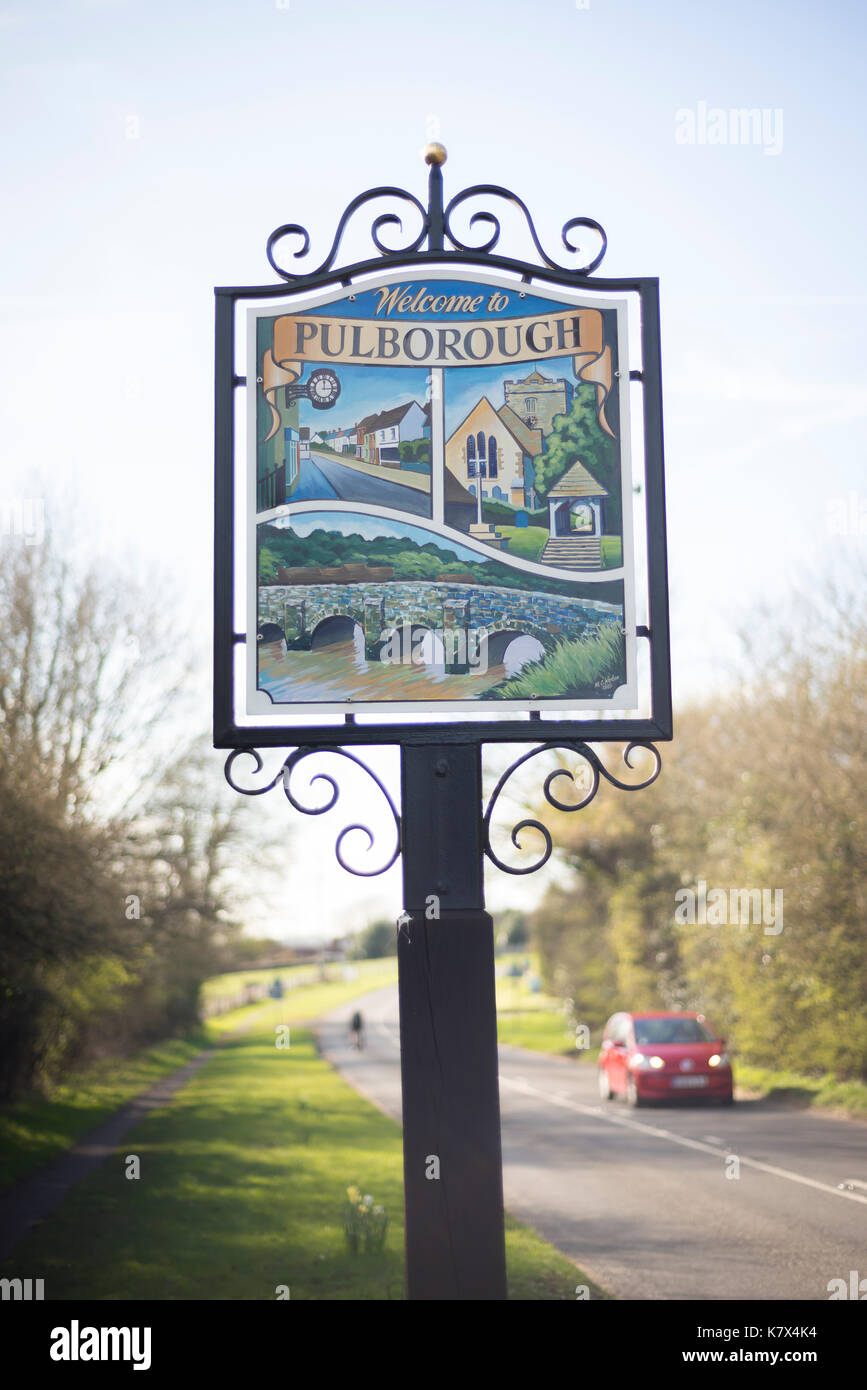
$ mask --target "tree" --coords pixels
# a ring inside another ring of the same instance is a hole
[[[187,1028],[197,1020],[199,983],[221,966],[221,948],[237,930],[232,911],[227,870],[240,849],[241,803],[227,792],[203,745],[179,756],[176,747],[185,724],[189,639],[183,640],[158,589],[95,562],[81,564],[49,534],[40,547],[10,546],[0,570],[0,894],[4,928],[0,941],[0,1099],[48,1084],[73,1063],[95,1053],[114,1054]],[[216,790],[206,791],[209,774]]]
[[[0,764],[0,897],[4,925],[0,939],[0,1098],[8,1099],[29,1090],[39,1078],[47,1078],[79,1051],[82,1034],[95,1012],[109,1013],[119,1004],[121,991],[132,978],[133,957],[124,928],[122,886],[106,867],[113,859],[112,837],[81,816],[71,823],[54,798],[32,787],[26,795],[10,778],[8,766]]]
[[[429,465],[431,461],[431,442],[429,438],[421,438],[421,439],[401,441],[398,450],[400,459],[406,461],[420,463]]]
[[[596,401],[596,387],[582,382],[575,389],[571,412],[554,416],[552,431],[545,441],[544,451],[534,461],[536,491],[544,497],[575,462],[581,462],[609,495],[605,502],[606,530],[620,532],[622,513],[620,483],[620,468],[617,445],[605,432],[599,422]]]
[[[530,940],[529,927],[526,914],[516,909],[507,909],[498,915],[496,925],[498,939],[505,938],[505,944],[510,948],[517,948],[528,947]]]
[[[591,1025],[615,1010],[659,1007],[700,1011],[729,1036],[741,1059],[772,1068],[867,1078],[867,938],[867,831],[863,814],[863,790],[867,775],[867,624],[860,601],[863,576],[842,589],[797,596],[790,616],[753,613],[737,686],[678,712],[675,743],[663,750],[663,776],[635,795],[605,786],[584,810],[562,812],[527,801],[548,827],[561,858],[572,870],[570,887],[551,890],[532,919],[548,990],[574,998],[578,1013]],[[676,919],[677,895],[701,882],[729,897],[723,921]],[[767,894],[773,915],[732,913],[731,890]]]
[[[396,923],[385,920],[378,920],[370,924],[359,933],[353,954],[356,959],[366,959],[381,958],[397,954]]]
[[[78,562],[49,530],[41,547],[10,546],[0,567],[0,758],[9,770],[9,779],[22,788],[38,785],[70,816],[82,814],[115,762],[124,758],[126,791],[136,793],[151,777],[155,735],[166,727],[169,710],[176,710],[190,673],[189,638],[176,628],[170,593],[150,578],[137,583],[128,570],[100,561]]]
[[[249,857],[250,844],[244,831],[250,809],[238,795],[227,799],[213,767],[208,739],[197,740],[170,764],[142,811],[129,821],[119,852],[124,884],[141,902],[141,919],[130,924],[148,947],[147,966],[141,969],[142,1001],[155,1016],[146,1023],[148,1034],[165,1035],[188,1029],[199,1019],[199,993],[202,982],[225,967],[240,933],[239,908],[232,867]]]

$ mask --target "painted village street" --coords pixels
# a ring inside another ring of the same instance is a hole
[[[292,497],[293,501],[320,499],[339,499],[354,502],[360,502],[398,509],[425,517],[430,515],[429,492],[418,484],[407,484],[391,482],[390,475],[396,470],[385,470],[385,476],[381,477],[342,463],[335,457],[311,450],[311,459],[301,462],[299,480]],[[414,475],[421,483],[423,475]],[[429,479],[423,481],[429,485]]]

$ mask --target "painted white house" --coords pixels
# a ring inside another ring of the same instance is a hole
[[[382,465],[400,463],[399,446],[401,442],[415,440],[423,438],[426,424],[425,412],[417,401],[413,400],[381,413],[374,419],[371,430],[374,436],[375,462]]]

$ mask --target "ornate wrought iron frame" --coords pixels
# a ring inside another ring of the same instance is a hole
[[[470,185],[444,204],[441,159],[429,156],[428,207],[407,190],[391,186],[373,188],[355,197],[342,214],[328,255],[314,270],[299,274],[285,268],[277,258],[278,245],[287,238],[301,239],[293,260],[308,256],[311,238],[300,224],[283,224],[269,236],[265,253],[279,280],[268,285],[216,288],[215,424],[214,747],[239,750],[260,747],[324,749],[357,744],[554,743],[558,745],[605,741],[631,744],[672,739],[672,729],[658,279],[647,276],[624,279],[590,278],[605,254],[608,239],[599,223],[588,217],[572,217],[561,230],[565,249],[580,258],[581,249],[569,236],[578,229],[598,239],[598,249],[576,269],[561,265],[544,250],[526,204],[510,190],[495,184]],[[234,700],[234,649],[247,635],[235,630],[233,601],[235,577],[235,392],[247,383],[235,370],[235,322],[237,301],[265,299],[341,285],[348,288],[358,279],[386,269],[429,265],[507,271],[523,282],[599,291],[634,292],[640,299],[642,369],[629,375],[642,383],[649,623],[636,631],[650,643],[650,718],[597,720],[547,719],[540,709],[523,717],[429,722],[421,714],[415,722],[359,724],[351,713],[342,724],[237,725]],[[392,210],[374,217],[370,234],[379,255],[341,267],[335,264],[347,223],[365,205],[382,197],[407,203],[421,219],[420,231],[402,248],[388,248],[379,235],[386,226],[403,230],[401,218]],[[468,246],[451,223],[457,209],[472,197],[503,199],[523,215],[541,264],[535,264],[495,253],[501,232],[499,220],[491,210],[475,211],[468,226],[484,226],[488,234],[480,246]]]
[[[512,846],[521,853],[528,852],[521,835],[528,830],[538,834],[544,847],[540,855],[525,866],[506,863],[498,854],[492,841],[493,820],[499,801],[513,775],[541,753],[567,752],[584,760],[588,784],[583,786],[567,767],[555,768],[546,775],[542,788],[543,798],[552,809],[566,813],[585,809],[595,797],[604,780],[621,791],[640,791],[651,785],[661,773],[661,755],[652,743],[634,740],[624,747],[621,758],[626,767],[634,771],[632,756],[637,749],[649,753],[653,761],[649,774],[629,782],[617,777],[587,742],[570,742],[559,737],[533,747],[512,762],[499,778],[481,813],[477,825],[479,849],[501,872],[522,877],[544,867],[555,849],[549,828],[536,815],[517,820],[508,835]],[[233,791],[246,796],[259,796],[282,786],[287,801],[299,813],[315,816],[328,813],[337,806],[341,792],[336,776],[324,771],[310,772],[307,792],[312,795],[316,782],[328,788],[325,801],[316,806],[292,791],[292,779],[300,764],[319,754],[339,755],[361,769],[371,779],[387,807],[394,827],[394,840],[389,854],[374,867],[354,867],[345,856],[344,843],[355,832],[367,839],[366,852],[377,849],[376,834],[368,825],[357,821],[344,826],[336,835],[334,850],[337,861],[345,871],[359,877],[376,877],[390,869],[405,849],[404,821],[382,779],[359,756],[340,747],[318,745],[295,748],[282,762],[276,773],[266,774],[260,753],[254,748],[236,748],[227,755],[225,777]],[[235,779],[235,764],[243,757],[253,758],[252,786],[244,786]],[[561,777],[585,794],[564,802],[551,789]],[[265,775],[260,785],[254,782],[260,773]]]

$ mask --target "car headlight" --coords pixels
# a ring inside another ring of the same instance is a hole
[[[715,1068],[721,1066],[726,1066],[730,1064],[728,1053],[723,1052],[722,1054],[713,1054],[708,1060],[708,1065]]]
[[[629,1065],[635,1069],[659,1069],[665,1066],[665,1060],[658,1056],[648,1056],[639,1052],[634,1054],[630,1061]]]

